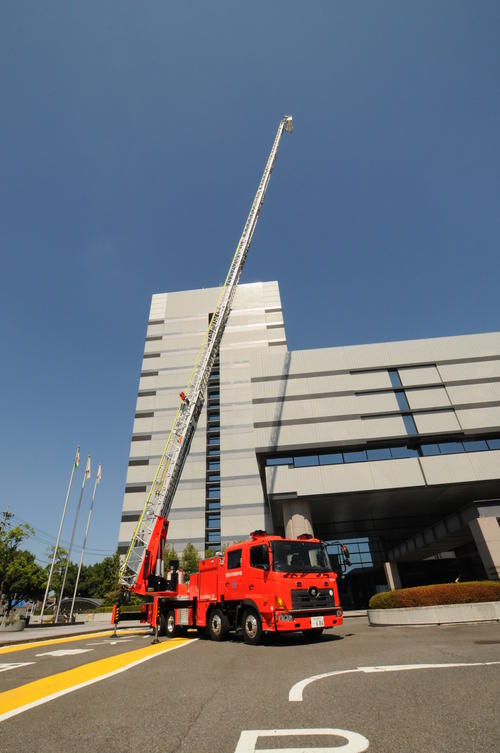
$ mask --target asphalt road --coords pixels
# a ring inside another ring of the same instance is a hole
[[[124,630],[116,641],[108,636],[86,636],[39,643],[29,648],[5,647],[0,653],[0,745],[2,753],[35,750],[39,753],[132,752],[249,753],[253,751],[296,750],[393,753],[497,753],[500,748],[500,627],[498,623],[417,628],[369,628],[365,618],[354,618],[315,642],[308,642],[300,635],[270,640],[254,648],[237,638],[218,644],[203,640],[179,639],[151,647],[151,636]],[[304,685],[305,679],[321,674],[329,675]]]

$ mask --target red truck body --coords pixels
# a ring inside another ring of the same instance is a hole
[[[302,536],[297,539],[287,539],[258,531],[250,535],[250,540],[230,545],[223,555],[201,560],[197,573],[191,576],[189,584],[177,584],[171,591],[146,589],[145,620],[154,626],[158,624],[160,634],[175,635],[190,628],[198,628],[199,632],[207,632],[213,640],[221,640],[232,630],[241,631],[247,644],[258,643],[263,632],[286,632],[301,631],[312,637],[320,634],[324,628],[331,628],[342,624],[342,609],[340,605],[337,586],[337,575],[332,569],[324,543],[310,536]]]

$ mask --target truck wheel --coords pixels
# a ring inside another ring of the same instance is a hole
[[[243,615],[242,626],[243,637],[246,644],[257,645],[261,639],[262,633],[262,623],[259,614],[253,609],[246,609]]]
[[[175,622],[175,613],[174,609],[169,609],[166,613],[164,617],[165,621],[165,635],[170,638],[173,638],[178,636],[180,632],[179,628]]]
[[[223,611],[219,608],[214,608],[210,614],[208,624],[208,630],[211,640],[217,641],[222,641],[227,635],[229,628],[229,626],[227,618]]]

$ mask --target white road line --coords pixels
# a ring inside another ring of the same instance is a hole
[[[129,639],[125,638],[123,639],[111,640],[107,640],[89,643],[86,645],[93,645],[91,646],[100,645],[115,645],[128,642],[131,642],[132,639]]]
[[[271,753],[331,753],[335,751],[339,753],[362,753],[368,749],[369,741],[361,734],[348,730],[328,728],[320,728],[318,729],[285,729],[263,730],[243,730],[234,753]],[[284,748],[272,749],[268,748],[262,749],[256,747],[258,737],[309,736],[325,735],[342,737],[347,740],[346,744],[340,746],[316,747]]]
[[[36,657],[48,656],[59,657],[70,655],[75,655],[84,653],[92,651],[94,649],[60,649],[56,650],[50,651],[44,653],[36,654]]]
[[[442,669],[460,667],[487,666],[500,664],[500,661],[493,661],[489,662],[458,663],[438,664],[418,664],[377,666],[369,667],[359,667],[354,669],[340,670],[321,674],[309,677],[293,685],[289,693],[289,702],[301,702],[303,699],[303,691],[306,686],[318,680],[338,675],[353,673],[371,673],[401,671],[408,671],[422,669]]]
[[[30,665],[36,663],[34,662],[27,662],[19,663],[21,662],[18,662],[14,663],[0,663],[0,672],[8,671]]]

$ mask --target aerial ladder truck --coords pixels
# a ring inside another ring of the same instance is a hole
[[[275,629],[274,596],[267,587],[266,605],[272,596],[273,623],[263,618],[254,599],[224,597],[222,582],[241,585],[245,580],[245,567],[240,558],[238,567],[228,568],[221,555],[201,562],[199,572],[192,577],[189,584],[181,583],[177,570],[169,574],[169,579],[164,577],[163,553],[169,525],[168,516],[204,403],[209,377],[214,364],[266,194],[282,137],[285,131],[291,133],[293,129],[292,117],[287,115],[280,122],[260,182],[200,350],[184,391],[180,393],[180,401],[169,436],[126,555],[121,566],[119,580],[123,595],[128,591],[145,597],[143,608],[144,620],[153,626],[156,641],[159,633],[172,636],[189,627],[206,628],[213,640],[220,640],[230,628],[243,628],[244,636],[248,643],[257,642],[263,629]],[[327,591],[328,615],[336,618],[326,624],[318,613],[316,623],[309,615],[307,626],[298,629],[318,629],[342,622],[335,575],[331,571],[320,592]],[[259,554],[243,548],[248,558],[259,559],[259,565],[248,565],[262,573],[271,571],[273,539],[287,541],[258,530],[251,535],[251,541],[262,548]],[[309,564],[313,572],[327,573],[331,570],[324,545],[310,536],[297,543],[299,549],[310,551]],[[114,607],[112,619],[116,626],[120,617],[120,602]],[[281,628],[290,628],[291,617],[281,621]],[[293,557],[293,552],[285,555],[287,567]],[[315,599],[318,589],[315,585],[313,592]],[[245,632],[244,616],[249,629]],[[232,580],[227,580],[227,569]]]

